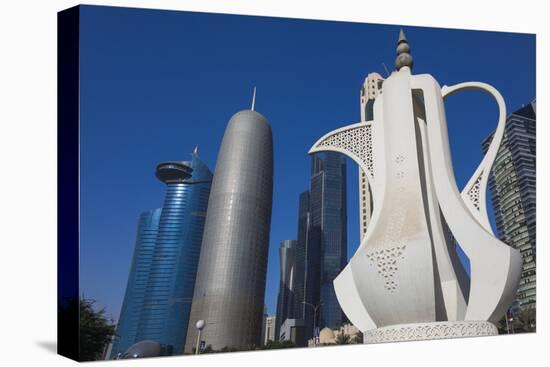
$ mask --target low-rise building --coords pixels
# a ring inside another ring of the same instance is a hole
[[[272,315],[273,316],[268,316],[265,318],[265,322],[263,338],[262,340],[264,345],[269,341],[274,341],[275,339],[275,326],[276,316]]]
[[[353,344],[356,343],[360,343],[361,333],[358,328],[351,324],[343,324],[340,328],[336,329],[331,329],[327,327],[324,328],[320,331],[318,340],[317,341],[317,345],[324,345],[337,344],[337,339],[339,335],[345,335],[349,336],[349,343]],[[312,347],[315,346],[315,339],[313,338],[308,341],[308,347]]]
[[[305,346],[304,329],[304,319],[292,319],[288,318],[282,323],[280,327],[279,341],[289,341],[293,342],[297,346]]]

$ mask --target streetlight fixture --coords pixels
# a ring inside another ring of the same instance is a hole
[[[201,334],[202,330],[205,326],[206,324],[204,320],[198,320],[195,325],[195,326],[198,330],[198,334],[197,338],[195,354],[200,354],[200,350]]]
[[[316,320],[317,310],[322,306],[322,302],[321,302],[316,305],[303,301],[302,302],[302,303],[311,307],[314,311],[313,330],[314,343],[314,347],[316,347],[317,343],[317,338],[315,334],[316,328]]]

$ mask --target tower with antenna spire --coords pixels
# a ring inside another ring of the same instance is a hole
[[[208,207],[205,228],[185,348],[189,354],[195,346],[198,331],[194,324],[199,320],[205,320],[206,326],[200,334],[214,350],[226,347],[247,348],[253,345],[261,345],[261,331],[262,327],[273,192],[273,145],[271,128],[266,118],[255,110],[256,88],[254,88],[251,109],[243,110],[232,116],[226,128],[218,156]]]
[[[125,296],[116,332],[118,336],[113,346],[111,355],[115,356],[119,353],[124,353],[135,343],[146,340],[153,340],[166,346],[171,350],[171,354],[182,354],[190,312],[208,202],[213,175],[200,157],[196,146],[189,161],[169,161],[158,164],[155,174],[158,180],[165,184],[166,189],[162,208],[143,213],[140,217],[138,232],[133,259]]]

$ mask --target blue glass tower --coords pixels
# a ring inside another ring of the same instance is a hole
[[[196,148],[192,155],[192,160],[183,162],[179,161],[162,163],[157,166],[156,177],[167,185],[164,203],[158,222],[158,228],[154,248],[151,252],[151,260],[143,265],[143,272],[147,278],[142,297],[128,302],[141,302],[141,308],[139,315],[133,318],[135,324],[135,333],[124,335],[124,329],[119,327],[117,332],[123,345],[132,344],[144,340],[156,341],[172,349],[174,354],[181,354],[185,341],[199,258],[210,189],[213,176],[209,169],[199,158]],[[112,353],[125,352],[122,347]],[[128,316],[121,314],[121,319]]]
[[[345,266],[347,262],[347,217],[346,178],[346,161],[344,156],[338,153],[327,152],[323,154],[316,154],[312,159],[312,170],[310,200],[311,222],[312,228],[320,233],[320,266],[319,273],[321,309],[317,325],[321,327],[337,328],[341,326],[345,319],[336,297],[333,282],[336,277]]]
[[[294,278],[294,295],[295,301],[294,318],[304,320],[304,341],[310,340],[313,336],[313,329],[316,324],[320,320],[318,312],[315,312],[313,306],[320,304],[320,282],[321,260],[321,234],[320,227],[312,225],[310,201],[310,191],[305,191],[299,195],[298,228],[296,250],[296,270]]]
[[[118,336],[114,341],[111,356],[116,356],[119,352],[124,353],[136,340],[137,329],[139,322],[141,313],[155,247],[161,213],[161,209],[156,209],[141,214],[138,221],[138,227],[134,253],[133,257],[125,295],[117,327],[116,333]]]
[[[296,254],[297,240],[285,240],[281,242],[279,250],[280,258],[280,281],[276,313],[275,340],[279,340],[281,325],[285,322],[287,318],[294,319],[295,298],[294,289],[296,266]]]

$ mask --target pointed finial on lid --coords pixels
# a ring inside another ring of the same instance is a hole
[[[403,28],[401,28],[400,31],[399,36],[398,43],[404,42],[408,42],[407,41],[405,34],[403,30]]]
[[[256,91],[256,86],[254,86],[253,93],[251,109],[253,111],[255,111],[255,107]]]
[[[410,52],[410,48],[404,32],[402,28],[401,29],[399,35],[397,48],[396,51],[397,57],[395,62],[396,70],[400,70],[403,67],[409,67],[411,70],[413,66],[413,58]]]
[[[199,149],[198,145],[194,148],[193,153],[193,154],[198,156],[199,154]]]

